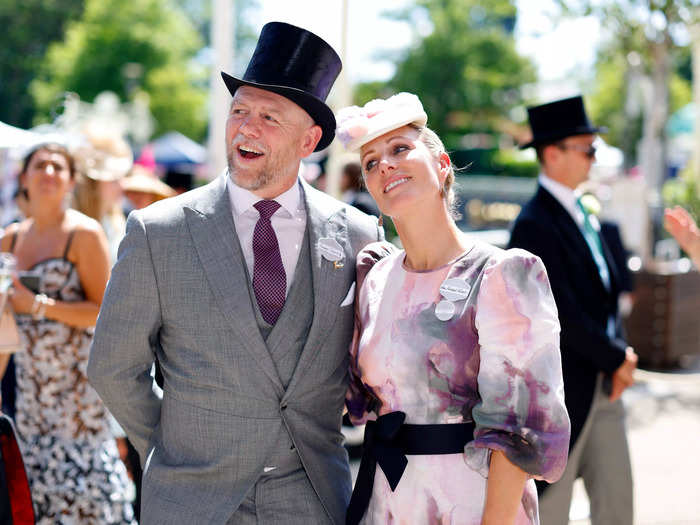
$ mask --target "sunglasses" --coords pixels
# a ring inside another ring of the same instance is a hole
[[[562,150],[571,150],[580,152],[584,154],[587,158],[592,159],[594,158],[597,150],[594,145],[584,146],[586,145],[570,144],[558,143],[557,147]]]

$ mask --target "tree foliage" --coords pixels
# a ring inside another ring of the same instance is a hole
[[[79,17],[83,10],[83,0],[1,0],[0,5],[0,25],[3,29],[2,45],[0,45],[0,121],[24,128],[30,127],[34,118],[34,102],[29,92],[29,85],[50,43],[63,38],[66,23]]]
[[[259,0],[235,0],[232,14],[235,26],[234,56],[236,60],[234,74],[242,74],[249,58],[252,54],[258,35],[252,25],[248,23],[249,14],[259,8]],[[212,20],[212,0],[172,0],[182,10],[198,32],[202,41],[210,43]]]
[[[670,113],[687,103],[691,99],[690,86],[691,79],[690,54],[687,37],[687,28],[698,21],[697,0],[612,0],[603,3],[592,0],[557,0],[565,15],[575,16],[590,15],[596,16],[607,31],[608,39],[599,51],[596,67],[596,90],[591,99],[591,112],[597,123],[605,125],[611,130],[605,139],[624,150],[628,165],[636,163],[637,145],[644,132],[645,123],[647,135],[655,137],[661,144],[663,140],[663,127]]]
[[[419,95],[429,116],[429,123],[450,147],[458,146],[461,135],[472,132],[495,132],[498,128],[499,120],[508,117],[509,110],[522,103],[520,91],[521,86],[535,80],[534,68],[530,61],[517,54],[512,31],[515,23],[516,9],[513,0],[496,0],[487,3],[476,0],[418,0],[415,7],[393,15],[413,22],[414,27],[418,26],[416,19],[427,14],[433,29],[429,35],[421,39],[399,59],[394,77],[384,86],[361,86],[356,95],[371,99],[373,94],[382,95],[387,92],[410,91]],[[357,97],[357,103],[367,102]]]
[[[630,73],[626,55],[620,53],[599,59],[596,65],[595,86],[593,93],[587,99],[587,107],[593,122],[608,128],[605,138],[606,142],[624,151],[627,167],[633,166],[637,161],[637,146],[642,134],[643,117],[641,104],[637,107],[637,102],[629,99],[630,93],[640,88],[640,78]],[[670,105],[671,113],[683,107],[692,100],[691,84],[682,71],[674,71],[669,81]]]
[[[37,78],[32,82],[31,91],[43,119],[49,119],[65,91],[76,92],[83,100],[91,101],[103,90],[114,91],[123,101],[130,100],[137,92],[144,92],[149,96],[151,111],[157,122],[157,133],[173,129],[199,140],[204,136],[206,121],[206,71],[192,62],[193,54],[202,46],[197,33],[183,13],[168,0],[140,0],[136,2],[124,2],[120,0],[86,0],[84,14],[80,19],[69,24],[64,42],[51,44]]]

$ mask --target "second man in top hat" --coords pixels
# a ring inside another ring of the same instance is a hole
[[[343,524],[352,486],[340,428],[354,311],[355,256],[362,247],[384,236],[376,220],[305,185],[297,176],[301,159],[332,142],[336,119],[324,102],[341,67],[339,57],[326,42],[302,28],[275,22],[263,27],[254,55],[242,80],[222,73],[233,98],[226,129],[228,171],[209,185],[132,213],[98,320],[88,373],[92,383],[130,436],[144,463],[141,524]],[[165,377],[162,398],[154,393],[150,369],[156,357]]]
[[[575,189],[587,179],[595,156],[594,135],[601,130],[588,121],[581,96],[529,108],[528,112],[533,138],[525,147],[535,147],[542,171],[536,194],[523,209],[514,224],[509,246],[525,249],[539,256],[545,265],[557,305],[561,327],[560,343],[566,402],[571,421],[571,442],[567,467],[562,479],[545,489],[540,499],[541,525],[567,525],[573,484],[578,477],[583,478],[591,503],[592,524],[631,525],[633,508],[631,471],[624,421],[624,409],[619,396],[632,383],[637,357],[622,337],[618,313],[618,298],[622,287],[620,272],[602,236],[597,218],[581,204]]]

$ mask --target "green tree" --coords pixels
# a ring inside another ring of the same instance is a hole
[[[92,101],[96,95],[105,90],[114,91],[123,101],[130,100],[137,92],[145,92],[149,97],[151,111],[157,122],[156,134],[175,129],[195,139],[204,137],[206,122],[206,88],[207,76],[205,68],[196,65],[192,58],[201,47],[199,36],[181,10],[167,0],[140,0],[136,2],[125,2],[121,0],[86,0],[84,14],[79,20],[69,24],[64,41],[50,46],[37,78],[31,83],[31,91],[43,119],[48,119],[65,91],[76,92],[83,100]]]
[[[621,144],[628,154],[633,154],[632,138],[641,136],[643,141],[642,158],[638,159],[651,187],[659,188],[665,172],[664,168],[666,161],[664,128],[675,103],[681,103],[687,92],[681,79],[689,73],[683,67],[684,36],[692,24],[699,22],[697,0],[612,0],[602,3],[595,0],[557,0],[566,15],[575,16],[592,15],[597,17],[610,36],[609,40],[602,51],[598,78],[618,91],[605,93],[601,90],[598,100],[606,96],[621,97],[617,109],[607,106],[607,121],[615,127],[621,136],[627,135],[628,144]],[[636,113],[627,101],[633,98],[635,88],[642,82],[646,82],[648,86],[647,92],[641,95],[639,104],[641,111]],[[615,86],[615,69],[621,83]],[[641,118],[641,135],[634,129],[638,127]]]
[[[83,0],[1,0],[0,5],[0,25],[3,29],[2,45],[0,45],[0,121],[24,128],[31,127],[34,117],[34,102],[29,92],[29,85],[32,80],[49,44],[62,39],[66,23],[79,17],[83,10]]]
[[[259,8],[259,0],[234,0],[233,19],[235,23],[235,48],[234,52],[236,70],[233,74],[242,74],[247,63],[247,59],[251,56],[257,41],[258,34],[248,22],[249,14]],[[212,13],[212,0],[173,0],[177,6],[181,8],[198,32],[202,41],[210,45]]]
[[[443,139],[448,147],[456,147],[464,133],[477,132],[493,133],[498,131],[500,122],[509,117],[509,110],[522,103],[520,86],[535,80],[535,71],[530,61],[517,53],[513,33],[516,16],[516,8],[512,0],[496,0],[487,3],[476,0],[418,0],[415,7],[391,15],[412,22],[413,27],[419,27],[418,20],[427,16],[434,28],[428,36],[417,39],[417,43],[399,58],[395,75],[388,83],[388,92],[409,91],[419,94],[429,116],[430,125]],[[375,93],[382,94],[383,86],[364,86],[357,93],[370,98]]]
[[[596,65],[594,91],[587,99],[587,106],[593,122],[609,128],[604,137],[607,143],[619,148],[624,152],[626,167],[634,166],[637,162],[637,146],[642,136],[643,128],[643,120],[642,107],[627,99],[639,86],[640,77],[629,70],[628,55],[623,52],[600,57]],[[690,81],[685,76],[683,71],[673,71],[669,79],[670,113],[674,112],[687,104],[692,98]]]

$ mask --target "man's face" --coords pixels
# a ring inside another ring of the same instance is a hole
[[[595,150],[593,146],[595,135],[590,134],[567,137],[558,143],[547,148],[549,152],[545,168],[548,175],[561,183],[573,189],[587,180],[592,165],[595,159]]]
[[[289,99],[275,93],[249,86],[240,86],[234,95],[226,127],[226,142],[229,173],[236,184],[265,198],[275,197],[293,185],[296,180],[300,160],[312,152],[321,136],[321,130],[304,110]]]

